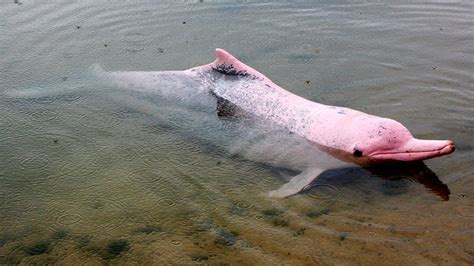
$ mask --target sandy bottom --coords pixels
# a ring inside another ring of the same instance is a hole
[[[421,184],[402,178],[384,179],[357,168],[344,169],[323,175],[310,191],[290,198],[279,200],[267,198],[266,193],[279,187],[291,173],[269,166],[226,155],[210,146],[193,142],[185,128],[177,133],[174,127],[138,113],[128,112],[97,101],[97,97],[68,95],[62,98],[31,101],[18,100],[7,103],[11,114],[2,118],[0,190],[1,203],[0,232],[0,264],[59,264],[72,265],[131,264],[298,264],[377,264],[382,261],[387,264],[471,264],[473,259],[472,230],[474,212],[468,192],[473,183],[466,177],[450,185],[451,194],[448,202]]]

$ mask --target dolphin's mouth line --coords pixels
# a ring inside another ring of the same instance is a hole
[[[414,151],[395,152],[391,152],[377,153],[370,155],[372,156],[383,155],[400,154],[413,154],[424,153],[435,152],[443,150],[446,147],[443,147],[438,149],[432,150]]]
[[[393,155],[410,155],[433,154],[437,154],[446,151],[446,154],[453,152],[455,148],[454,144],[448,144],[444,146],[436,149],[424,150],[418,150],[412,151],[406,150],[408,151],[392,152],[385,152],[372,154],[369,156],[374,157],[383,157]]]

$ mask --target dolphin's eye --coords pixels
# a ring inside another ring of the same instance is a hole
[[[358,157],[362,157],[363,153],[359,150],[355,149],[353,153],[354,155],[354,156]]]

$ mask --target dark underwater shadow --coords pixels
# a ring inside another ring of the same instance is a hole
[[[435,172],[428,168],[424,162],[401,162],[364,168],[354,167],[329,170],[323,173],[312,184],[316,186],[321,183],[334,185],[339,187],[360,186],[363,184],[367,185],[370,189],[374,189],[379,191],[386,195],[398,195],[407,192],[411,183],[415,182],[424,186],[426,190],[438,196],[445,201],[449,200],[450,191],[447,185],[441,181]]]
[[[384,166],[373,167],[368,169],[371,173],[378,177],[386,179],[392,179],[401,178],[416,182],[421,184],[429,191],[440,197],[441,199],[445,201],[449,200],[450,191],[447,185],[442,182],[441,181],[435,172],[428,168],[424,162],[420,161],[418,162],[409,162],[392,164]]]

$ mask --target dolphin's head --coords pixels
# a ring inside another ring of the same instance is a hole
[[[372,116],[365,116],[357,119],[351,124],[351,132],[357,132],[352,134],[352,141],[351,146],[347,148],[352,154],[354,161],[367,161],[374,162],[397,161],[420,161],[449,154],[453,152],[455,148],[454,143],[449,140],[423,140],[414,138],[407,128],[400,123],[391,119]]]

